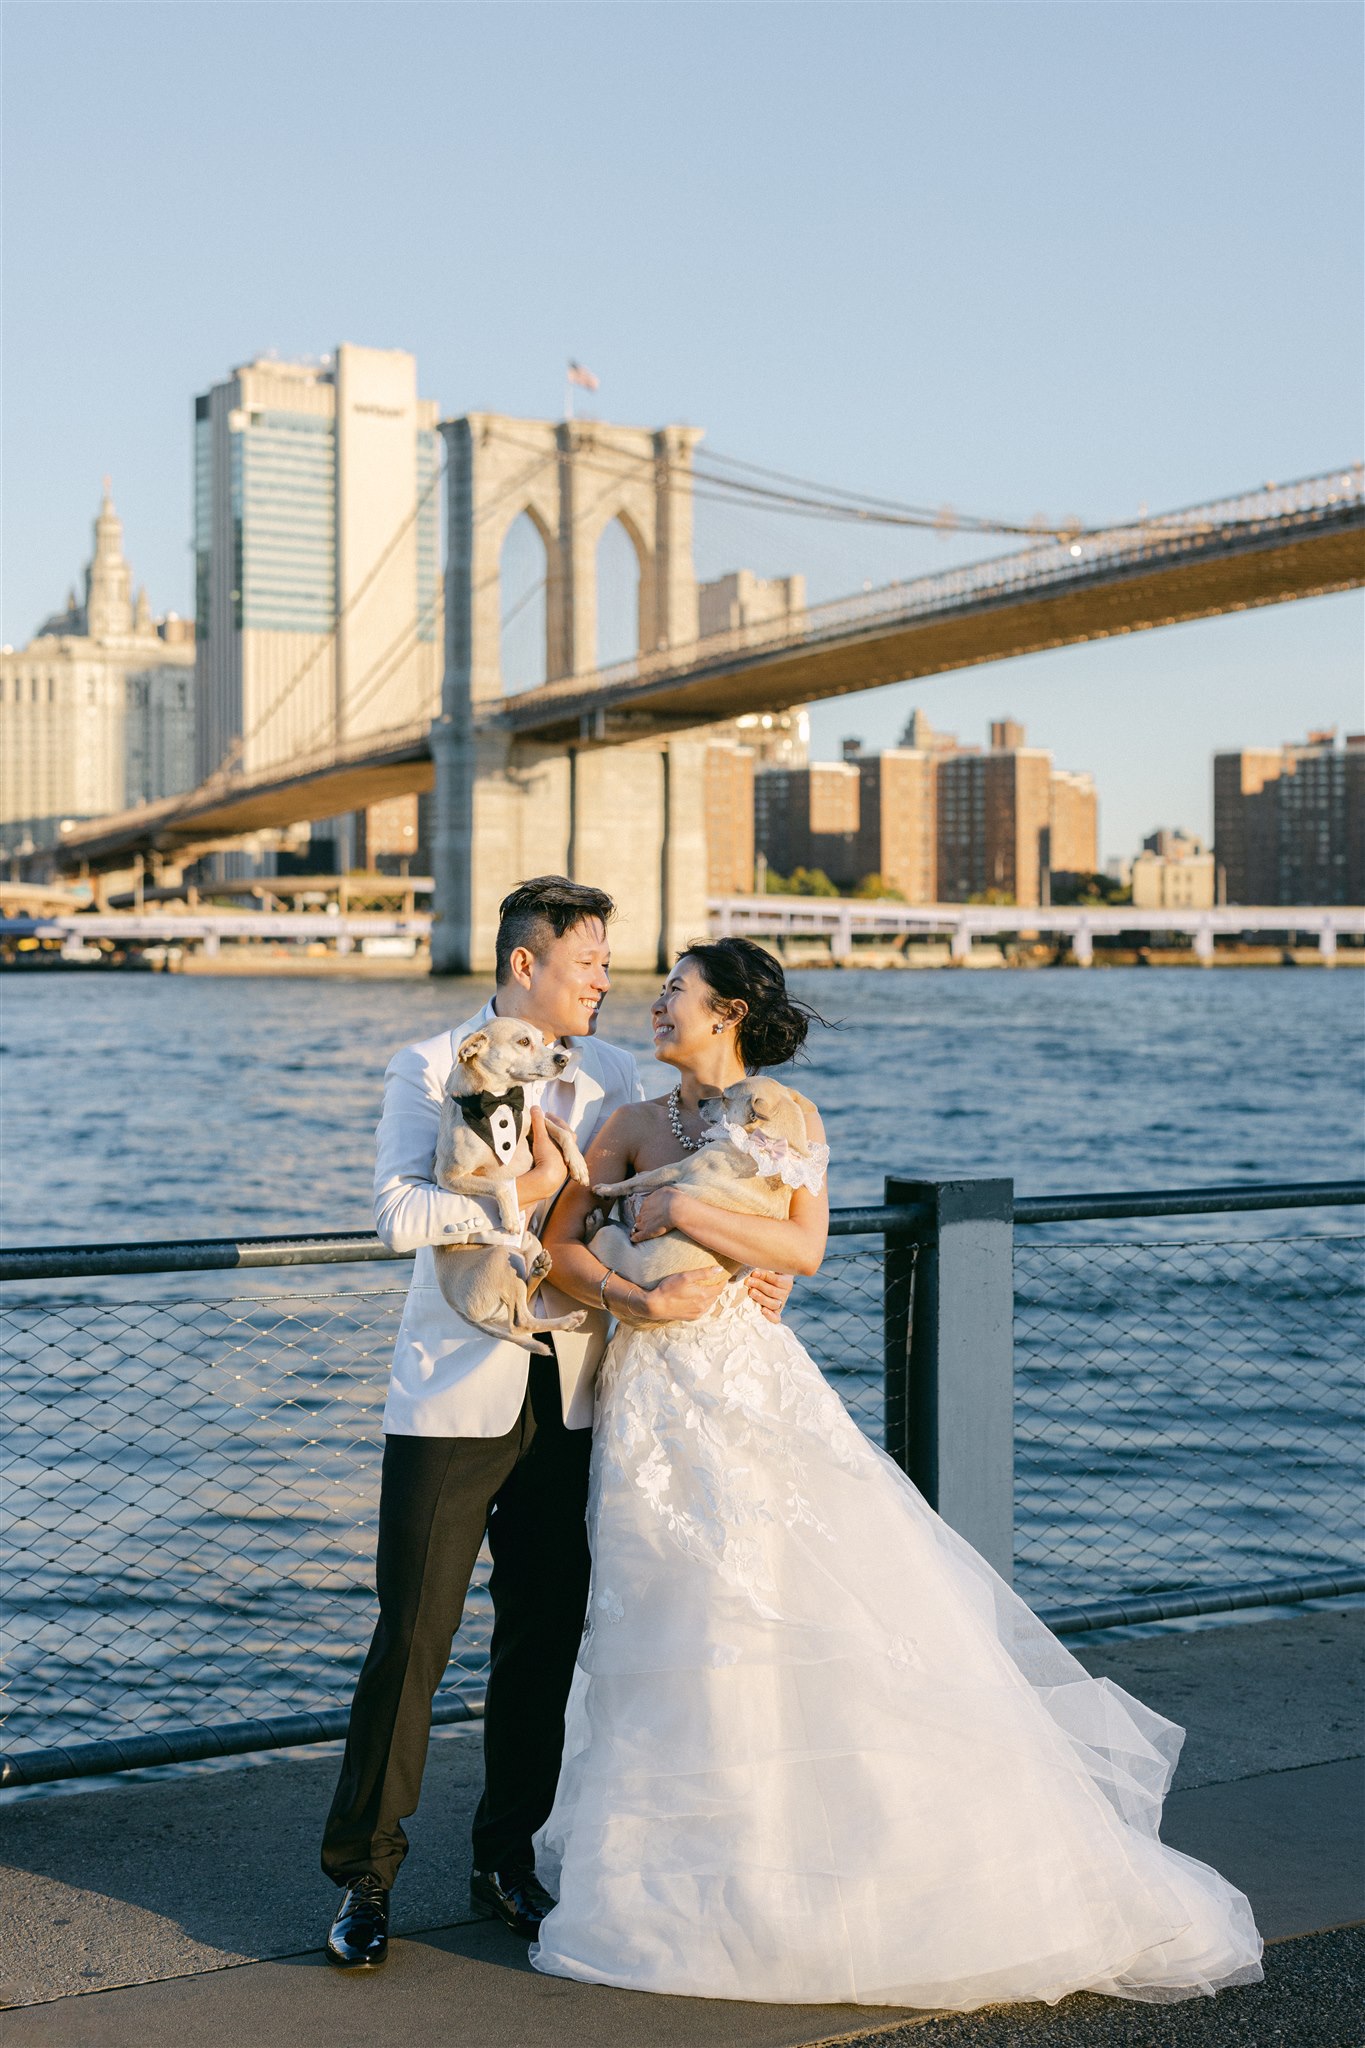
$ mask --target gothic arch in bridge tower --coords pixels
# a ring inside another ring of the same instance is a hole
[[[650,614],[646,572],[648,555],[628,513],[618,512],[604,524],[599,532],[594,555],[595,649],[597,668],[606,668],[647,651],[645,623]]]
[[[448,505],[446,659],[442,715],[431,734],[436,776],[434,969],[438,971],[482,971],[492,963],[498,904],[509,888],[530,874],[558,871],[609,889],[619,904],[613,949],[620,964],[653,968],[705,924],[702,743],[685,736],[606,746],[591,732],[564,746],[515,738],[496,718],[509,681],[502,674],[502,552],[508,533],[522,513],[530,518],[545,545],[546,672],[549,681],[590,673],[597,665],[598,545],[613,521],[620,522],[639,564],[637,647],[647,653],[697,638],[697,592],[692,560],[692,453],[700,434],[691,428],[640,429],[585,421],[549,422],[473,413],[446,424]]]
[[[557,539],[533,506],[523,506],[504,530],[499,549],[498,588],[499,616],[499,672],[504,693],[542,685],[553,673],[550,643],[551,619],[548,593],[557,573]]]

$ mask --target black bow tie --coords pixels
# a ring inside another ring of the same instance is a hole
[[[514,1085],[504,1093],[477,1091],[457,1098],[461,1110],[467,1122],[487,1124],[493,1112],[506,1105],[519,1118],[524,1106],[524,1088],[520,1085]]]

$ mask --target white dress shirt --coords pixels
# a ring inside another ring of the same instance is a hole
[[[386,1069],[383,1110],[376,1134],[374,1217],[377,1234],[392,1250],[416,1253],[413,1275],[396,1343],[382,1427],[394,1435],[488,1437],[504,1434],[515,1422],[526,1392],[530,1355],[519,1346],[477,1330],[451,1308],[437,1284],[431,1246],[479,1235],[494,1239],[500,1234],[496,1200],[451,1193],[434,1182],[434,1164],[444,1091],[460,1042],[496,1014],[492,1001],[456,1028],[399,1050]],[[622,1048],[590,1038],[571,1040],[576,1056],[556,1079],[526,1086],[526,1099],[566,1122],[584,1152],[594,1132],[615,1109],[645,1096],[633,1056]],[[554,1332],[565,1424],[570,1428],[591,1427],[593,1376],[606,1339],[609,1318],[589,1309],[579,1330]],[[545,1284],[534,1298],[548,1316],[580,1307]],[[543,1202],[522,1219],[538,1232],[549,1205]]]

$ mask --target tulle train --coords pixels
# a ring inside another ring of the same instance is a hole
[[[1157,1828],[1184,1732],[1107,1679],[1094,1679],[858,1428],[789,1329],[766,1322],[736,1285],[702,1321],[616,1334],[599,1377],[590,1515],[595,1557],[589,1623],[571,1697],[564,1766],[554,1810],[536,1846],[539,1870],[559,1899],[530,1954],[537,1969],[590,1981],[704,1997],[965,2009],[996,2001],[1057,2000],[1078,1988],[1141,2001],[1177,2000],[1262,1978],[1262,1945],[1247,1899],[1210,1867],[1161,1843]]]

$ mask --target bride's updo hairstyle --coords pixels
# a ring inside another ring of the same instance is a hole
[[[748,938],[732,936],[686,948],[678,958],[695,962],[712,996],[712,1008],[723,1014],[729,1004],[742,1000],[748,1008],[737,1030],[737,1052],[748,1073],[782,1065],[794,1058],[803,1045],[811,1022],[824,1023],[817,1011],[789,996],[782,967],[773,955]]]

